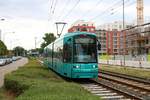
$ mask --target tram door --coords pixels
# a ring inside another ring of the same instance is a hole
[[[73,53],[73,45],[72,38],[65,38],[64,43],[64,50],[63,59],[64,65],[63,72],[65,73],[62,73],[66,76],[69,76],[70,78],[71,74],[72,60],[73,62],[72,58],[74,57],[72,57]]]

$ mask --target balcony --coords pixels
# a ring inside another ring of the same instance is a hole
[[[147,48],[150,48],[150,42],[149,44],[145,44],[146,49]]]

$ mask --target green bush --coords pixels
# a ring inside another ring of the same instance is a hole
[[[24,90],[28,89],[29,86],[18,82],[16,80],[10,79],[6,78],[8,79],[5,79],[5,89],[8,90],[12,91],[14,93],[18,96],[20,94],[24,92],[22,91],[26,91]]]
[[[4,100],[4,94],[3,91],[4,93],[3,89],[0,89],[0,100]]]
[[[148,53],[147,58],[150,63],[150,54],[149,55]]]

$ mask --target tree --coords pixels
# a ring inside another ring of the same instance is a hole
[[[7,53],[7,48],[5,44],[0,40],[0,56],[6,55]]]
[[[45,36],[43,38],[44,41],[41,45],[40,53],[42,53],[44,48],[48,45],[54,41],[55,41],[56,38],[53,33],[45,33]]]
[[[23,47],[18,46],[14,48],[13,51],[14,55],[17,56],[24,56],[24,55],[26,51]]]
[[[42,48],[46,47],[46,46],[54,41],[55,41],[56,38],[53,33],[45,33],[45,36],[43,38],[44,41],[41,45]]]

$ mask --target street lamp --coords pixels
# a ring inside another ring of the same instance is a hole
[[[3,21],[6,19],[2,18],[0,20]]]
[[[2,32],[0,28],[0,40],[2,40],[1,33]],[[3,18],[1,18],[0,21],[5,21],[5,19]]]
[[[37,37],[33,38],[35,39],[35,48],[36,50],[37,41]]]

